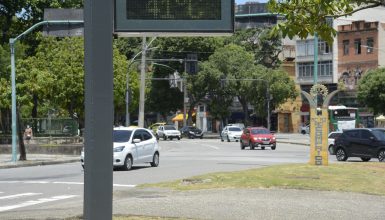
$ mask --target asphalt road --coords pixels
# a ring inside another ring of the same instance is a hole
[[[192,192],[178,192],[155,189],[139,189],[134,186],[138,184],[158,182],[179,179],[201,174],[220,171],[233,171],[266,166],[283,163],[304,163],[308,161],[309,153],[308,147],[303,145],[279,144],[276,150],[240,150],[239,143],[231,142],[221,142],[217,139],[190,140],[183,139],[179,141],[166,141],[160,140],[161,152],[159,167],[153,168],[148,165],[139,166],[130,171],[114,171],[114,202],[113,206],[114,214],[127,214],[189,217],[199,219],[255,219],[260,218],[275,219],[287,217],[289,219],[308,219],[316,211],[315,219],[338,219],[344,219],[354,213],[353,217],[369,217],[373,220],[385,215],[384,207],[377,204],[385,204],[385,197],[350,194],[346,196],[338,196],[342,193],[328,193],[286,190],[265,190],[261,189],[245,190],[228,190]],[[61,219],[83,214],[83,171],[79,163],[31,167],[6,169],[0,170],[0,219]],[[329,215],[322,215],[320,210],[334,206],[338,207]],[[361,201],[365,202],[364,207],[371,215],[359,215]],[[307,207],[308,212],[303,212],[295,209]],[[358,202],[353,198],[359,197]],[[340,205],[343,201],[347,205]]]

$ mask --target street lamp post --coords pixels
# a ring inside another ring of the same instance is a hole
[[[9,39],[11,55],[11,102],[12,108],[11,106],[12,122],[11,126],[12,128],[12,162],[16,162],[17,153],[16,152],[16,137],[17,139],[16,130],[16,89],[15,62],[15,42],[23,36],[29,33],[38,27],[47,24],[81,24],[85,22],[81,20],[53,20],[51,21],[42,21],[38,23],[35,24],[21,34],[14,38]]]

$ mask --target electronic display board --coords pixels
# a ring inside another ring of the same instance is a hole
[[[114,32],[123,35],[134,35],[134,33],[148,33],[145,35],[151,35],[151,33],[158,35],[179,35],[183,36],[190,35],[225,35],[234,32],[234,0],[115,0],[115,9]]]

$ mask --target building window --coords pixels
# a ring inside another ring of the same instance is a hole
[[[312,62],[308,62],[306,63],[298,63],[298,76],[301,78],[309,78],[313,77],[314,67],[314,63]],[[318,76],[324,77],[328,77],[332,76],[332,61],[322,61],[318,63]]]
[[[361,54],[361,39],[355,39],[354,43],[355,47],[355,54]]]
[[[374,39],[372,38],[367,38],[367,41],[366,46],[367,52],[368,54],[373,53],[374,49]]]
[[[329,54],[331,52],[330,49],[330,48],[327,42],[323,41],[320,41],[318,45],[319,45],[319,54]]]
[[[349,40],[343,40],[343,55],[349,55]]]

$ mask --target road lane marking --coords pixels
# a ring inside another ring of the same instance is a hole
[[[54,184],[60,184],[75,185],[82,185],[85,183],[81,182],[51,182]]]
[[[59,196],[55,196],[50,198],[44,198],[36,200],[32,200],[28,201],[15,205],[6,206],[0,207],[0,212],[8,211],[11,210],[19,208],[26,207],[39,204],[56,201],[66,199],[77,197],[76,195],[63,195]]]
[[[220,148],[212,145],[204,144],[200,144],[203,146],[209,147],[214,149],[219,150]]]
[[[5,199],[12,199],[21,197],[26,196],[30,196],[39,195],[43,193],[23,193],[21,194],[17,194],[6,196],[4,196],[0,197],[0,200]]]
[[[15,183],[32,184],[58,184],[75,185],[84,185],[84,183],[82,182],[69,182],[57,181],[53,182],[43,181],[0,181],[0,183]],[[136,185],[128,184],[113,184],[113,186],[118,187],[128,187],[132,188],[137,186]]]

